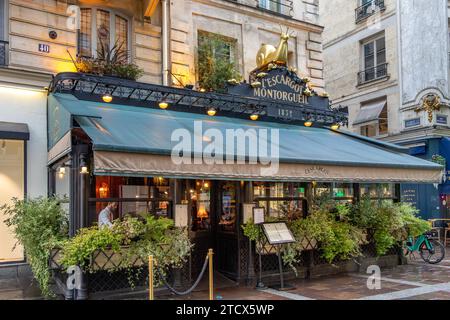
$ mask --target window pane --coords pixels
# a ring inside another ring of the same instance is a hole
[[[388,132],[388,118],[387,107],[387,103],[380,114],[379,121],[379,134],[387,134]]]
[[[91,13],[92,15],[91,9],[81,9],[81,21],[79,37],[79,55],[89,57],[92,55],[92,46],[91,42],[92,40],[91,17]]]
[[[115,25],[116,41],[117,45],[121,48],[121,51],[128,53],[129,50],[128,45],[128,21],[120,16],[116,16],[116,27]]]
[[[110,16],[109,12],[102,10],[97,10],[97,50],[102,50],[103,47],[105,51],[110,49]]]
[[[235,231],[235,225],[237,217],[236,196],[236,186],[234,182],[227,182],[222,187],[222,213],[220,217],[219,226],[220,231]]]
[[[367,70],[374,67],[375,66],[374,61],[374,42],[364,45],[364,66],[365,70]]]
[[[206,230],[210,230],[211,217],[210,202],[210,198],[211,196],[210,191],[211,181],[196,181],[196,186],[195,190],[190,190],[190,196],[192,203],[192,214],[193,220],[192,227],[193,231]]]
[[[24,194],[24,141],[8,140],[0,140],[0,206],[10,203],[11,199],[15,197],[23,200]],[[1,210],[0,212],[0,262],[15,261],[23,260],[24,256],[23,249],[20,245],[15,248],[16,240],[11,229],[7,227],[4,221],[7,218]]]

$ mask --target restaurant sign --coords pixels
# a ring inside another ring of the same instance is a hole
[[[270,117],[292,120],[304,120],[304,106],[307,105],[316,109],[329,110],[329,98],[315,95],[310,96],[304,93],[308,86],[293,72],[284,67],[279,67],[268,71],[265,73],[259,73],[254,76],[254,81],[250,84],[246,83],[236,84],[230,84],[228,87],[228,93],[236,95],[265,99],[282,103],[272,105],[267,108],[267,115]]]

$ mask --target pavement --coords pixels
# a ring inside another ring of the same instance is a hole
[[[450,249],[447,247],[446,258],[438,265],[425,264],[418,255],[413,259],[407,259],[409,264],[381,270],[379,286],[373,286],[374,283],[372,273],[351,273],[306,280],[297,280],[287,282],[295,288],[288,291],[280,291],[269,288],[262,290],[246,287],[226,287],[215,289],[215,299],[226,300],[450,300]],[[185,297],[167,296],[158,299],[189,300],[208,300],[208,290],[202,290]],[[368,283],[371,285],[369,289]]]
[[[215,298],[219,300],[450,300],[450,248],[447,248],[446,258],[438,265],[425,264],[418,255],[414,260],[407,259],[409,264],[381,270],[380,286],[370,289],[367,284],[374,284],[372,273],[351,273],[306,280],[296,280],[287,282],[295,288],[288,291],[280,291],[269,288],[257,291],[254,287],[238,286],[233,282],[219,276],[216,283]],[[18,269],[7,276],[0,269],[0,300],[18,300],[41,299],[36,283],[28,272]],[[203,282],[196,291],[189,295],[180,297],[172,295],[157,296],[156,300],[208,300],[208,290],[207,283]],[[144,292],[140,299],[145,299],[148,295]],[[135,300],[141,300],[135,297],[129,298]]]

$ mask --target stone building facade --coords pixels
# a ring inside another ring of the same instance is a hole
[[[447,0],[428,1],[424,0],[410,1],[388,0],[336,0],[322,5],[320,11],[322,22],[326,27],[323,34],[324,62],[324,75],[328,90],[334,105],[348,106],[349,116],[349,129],[357,133],[410,147],[410,154],[427,159],[443,159],[447,157],[447,138],[450,133],[449,110],[449,4]],[[403,186],[404,200],[416,204],[425,217],[445,217],[450,213],[447,205],[449,190],[445,180],[440,186]]]
[[[234,53],[239,71],[245,79],[256,66],[255,56],[261,44],[278,44],[280,27],[285,31],[288,26],[293,35],[289,43],[289,54],[290,66],[298,69],[300,75],[310,78],[319,94],[324,88],[322,53],[322,28],[319,24],[319,0],[313,0],[169,0],[0,0],[0,205],[9,202],[12,197],[34,197],[47,195],[47,93],[46,89],[54,74],[76,70],[72,61],[77,55],[95,55],[100,32],[114,44],[114,39],[123,39],[130,54],[130,59],[144,70],[144,74],[138,81],[171,86],[191,85],[197,90],[196,59],[199,32],[217,34],[234,40]],[[23,251],[19,248],[11,252],[14,242],[10,231],[0,221],[0,266],[24,262]]]

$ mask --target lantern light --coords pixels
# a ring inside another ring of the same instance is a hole
[[[81,167],[81,169],[80,173],[83,174],[89,174],[89,171],[87,166],[85,165]]]
[[[113,98],[112,95],[108,94],[104,94],[102,98],[104,102],[108,103],[112,102]]]
[[[159,104],[159,108],[163,109],[163,110],[167,109],[169,105],[168,103],[163,101],[164,102],[160,102]]]
[[[207,114],[210,116],[215,116],[217,112],[218,111],[214,108],[210,108],[207,110]]]
[[[259,115],[257,114],[251,114],[250,117],[251,120],[256,121],[259,119]]]

